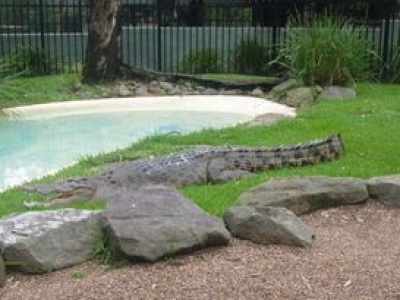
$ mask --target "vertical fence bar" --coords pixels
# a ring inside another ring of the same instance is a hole
[[[45,23],[44,14],[44,4],[43,0],[39,0],[39,17],[40,35],[40,45],[43,52],[44,53],[46,53],[46,48],[45,50],[46,45],[45,36],[45,30],[44,21]],[[47,67],[45,64],[44,69],[44,73],[48,73]]]
[[[161,0],[156,0],[157,20],[157,60],[157,65],[158,71],[161,71],[162,69],[162,51],[161,46],[162,48],[161,37],[161,3],[160,5]]]
[[[390,19],[388,16],[384,21],[384,25],[382,53],[382,78],[383,80],[387,78],[388,72],[387,66],[389,59],[389,42],[390,34],[389,36],[390,26]]]

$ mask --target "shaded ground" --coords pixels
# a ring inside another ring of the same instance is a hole
[[[317,237],[311,249],[298,249],[282,246],[269,246],[255,245],[246,241],[234,240],[230,247],[200,251],[192,255],[181,256],[152,264],[135,264],[119,269],[108,270],[94,261],[88,263],[42,276],[25,276],[15,273],[9,274],[7,286],[2,289],[0,295],[1,299],[189,299],[400,299],[400,210],[390,209],[374,203],[364,205],[338,208],[314,213],[302,218],[313,229]]]

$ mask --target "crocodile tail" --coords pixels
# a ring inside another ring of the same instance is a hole
[[[343,141],[340,133],[336,133],[338,134],[333,134],[328,140],[330,153],[333,157],[337,158],[343,155],[345,150],[344,147]]]

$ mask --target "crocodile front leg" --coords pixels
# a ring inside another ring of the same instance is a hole
[[[67,191],[59,192],[56,196],[49,198],[45,199],[44,202],[24,202],[24,206],[28,208],[37,207],[61,207],[72,204],[72,203],[80,201],[87,201],[92,200],[94,195],[96,191],[96,188],[87,186],[79,186],[71,189]]]

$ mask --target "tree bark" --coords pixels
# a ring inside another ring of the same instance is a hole
[[[92,83],[115,79],[121,76],[122,53],[121,52],[121,0],[89,0],[90,12],[88,26],[88,39],[86,53],[86,61],[83,72],[83,82]]]

